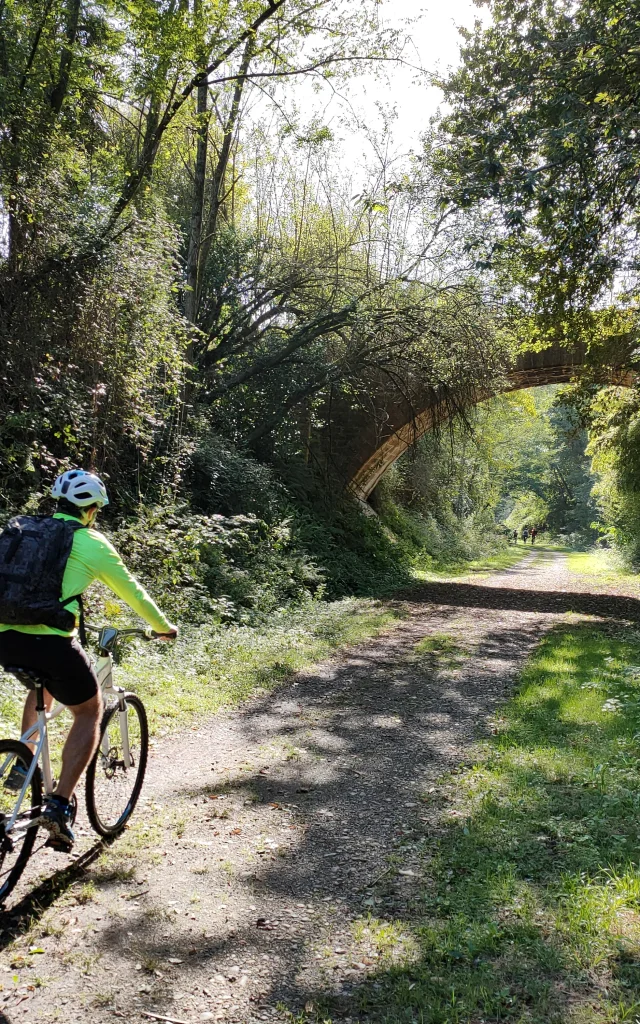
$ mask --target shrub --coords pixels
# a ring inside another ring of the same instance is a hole
[[[186,505],[141,509],[136,518],[126,522],[115,531],[114,541],[133,571],[147,583],[167,612],[180,618],[198,621],[209,615],[219,620],[256,621],[286,603],[300,603],[323,593],[323,575],[305,553],[293,545],[290,521],[284,520],[272,525],[252,515],[232,516],[194,514]]]

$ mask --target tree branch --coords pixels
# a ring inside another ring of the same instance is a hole
[[[324,314],[294,331],[288,343],[276,352],[232,376],[223,384],[204,395],[203,400],[209,404],[218,398],[251,379],[281,364],[287,357],[300,348],[348,323],[357,307],[357,299],[341,309]]]
[[[103,236],[107,236],[117,221],[136,195],[152,165],[165,132],[183,105],[193,92],[201,83],[209,81],[209,76],[216,70],[267,21],[283,6],[286,0],[270,0],[269,4],[237,38],[225,48],[223,52],[205,68],[192,77],[175,99],[168,104],[162,117],[154,130],[145,141],[140,158],[136,167],[129,176],[124,186],[103,232]]]

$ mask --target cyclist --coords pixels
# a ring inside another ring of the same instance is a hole
[[[62,752],[62,767],[57,787],[44,808],[39,822],[50,834],[48,844],[55,849],[67,852],[73,847],[74,835],[70,825],[72,810],[70,801],[82,773],[88,764],[97,746],[102,709],[102,698],[93,665],[77,638],[81,595],[93,581],[100,580],[150,625],[153,630],[169,639],[177,636],[177,627],[170,623],[145,590],[128,571],[112,544],[94,528],[97,514],[109,501],[104,483],[93,473],[78,469],[65,472],[55,480],[51,493],[58,503],[53,518],[79,521],[83,528],[76,529],[63,577],[61,600],[75,616],[75,627],[67,631],[44,625],[0,625],[0,665],[19,666],[42,674],[50,683],[44,693],[47,711],[55,700],[67,706],[73,715],[73,722]],[[35,692],[29,691],[23,712],[22,731],[26,730],[36,722]],[[15,768],[4,785],[20,789],[21,780],[12,776],[21,769]]]

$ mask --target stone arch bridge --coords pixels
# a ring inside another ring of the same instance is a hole
[[[369,408],[351,409],[342,427],[337,429],[338,422],[343,419],[338,409],[331,419],[336,428],[330,444],[332,459],[352,493],[365,502],[391,465],[426,432],[447,420],[451,416],[452,402],[436,399],[431,395],[420,402],[419,396],[411,401],[398,396],[382,398],[382,392],[380,398],[372,397]],[[568,382],[575,378],[586,362],[586,350],[579,346],[568,348],[555,346],[539,352],[529,352],[519,355],[507,372],[502,392]],[[628,369],[611,365],[597,372],[602,381],[629,387],[634,376]],[[492,396],[495,392],[488,390],[475,393],[470,404],[476,404]]]

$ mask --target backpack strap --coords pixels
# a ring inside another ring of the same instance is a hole
[[[60,603],[64,607],[74,601],[78,601],[79,612],[78,634],[81,645],[86,648],[87,644],[87,639],[83,595],[84,594],[80,593],[69,597]],[[88,528],[88,524],[83,524],[79,523],[71,523],[74,533],[78,530]]]
[[[78,631],[80,642],[83,647],[86,647],[87,643],[87,638],[84,607],[83,596],[82,593],[74,595],[59,603],[64,607],[74,601],[77,601],[79,606],[79,620]]]
[[[22,529],[19,525],[11,525],[6,528],[8,535],[11,535],[11,540],[4,559],[4,563],[10,563],[16,555],[18,548],[22,541],[24,535]]]
[[[81,593],[78,597],[79,608],[80,612],[79,623],[79,637],[82,648],[87,648],[87,637],[83,596]]]

